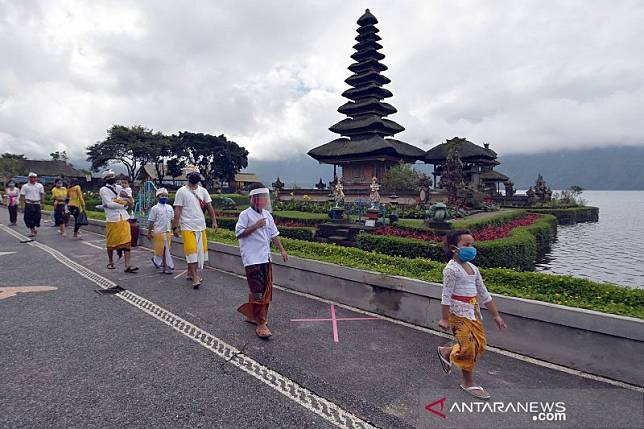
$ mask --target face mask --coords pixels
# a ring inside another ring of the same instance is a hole
[[[458,248],[458,253],[457,253],[460,260],[464,262],[468,262],[476,258],[477,253],[477,249],[474,247],[461,247],[463,248]]]
[[[160,197],[158,201],[161,204],[166,204],[168,199],[167,197]]]
[[[194,185],[199,183],[200,179],[198,175],[192,175],[188,177],[189,183],[190,183]]]
[[[106,182],[107,184],[111,185],[115,184],[115,179],[113,178],[109,178],[111,179],[107,179]]]

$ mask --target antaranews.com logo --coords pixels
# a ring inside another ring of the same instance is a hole
[[[447,419],[449,414],[453,414],[457,413],[462,414],[506,414],[510,413],[519,414],[530,414],[534,422],[562,422],[566,421],[566,405],[564,401],[470,401],[453,402],[449,406],[446,396],[427,405],[425,409],[434,415],[440,418]]]

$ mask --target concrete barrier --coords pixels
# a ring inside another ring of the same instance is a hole
[[[497,347],[571,368],[644,387],[644,366],[641,361],[644,354],[644,320],[530,300],[492,294],[510,329],[499,333],[487,310],[483,309],[483,316],[489,344]],[[333,264],[292,257],[285,264],[276,253],[274,257],[274,283],[283,287],[306,293],[421,326],[437,329],[441,313],[440,301],[442,288],[440,284],[344,267]],[[238,247],[209,241],[209,266],[237,274],[244,274]],[[104,233],[104,222],[91,220],[86,228],[99,233]],[[183,255],[181,239],[173,241],[172,254]],[[141,243],[148,246],[147,239],[142,234]]]

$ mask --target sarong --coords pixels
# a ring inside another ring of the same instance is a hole
[[[182,234],[184,246],[184,255],[188,263],[197,263],[199,269],[203,269],[204,262],[208,260],[208,252],[206,232],[205,230],[201,231],[195,231],[183,230]]]
[[[126,220],[121,220],[116,222],[106,222],[106,242],[108,250],[124,250],[129,251],[131,247],[130,223]]]
[[[270,302],[272,299],[272,266],[270,262],[267,263],[252,265],[245,267],[246,276],[250,291],[249,296],[249,302],[242,305],[238,308],[239,312],[245,315],[247,319],[255,321],[259,324],[266,324],[268,317],[268,310]]]
[[[476,362],[484,352],[487,344],[485,334],[482,323],[478,315],[478,307],[475,312],[477,319],[473,320],[450,314],[448,319],[458,343],[451,348],[450,361],[459,368],[468,371],[473,371]]]
[[[65,205],[63,204],[56,204],[54,207],[54,216],[55,226],[59,226],[63,224],[66,224],[67,222],[65,211]]]
[[[40,204],[26,203],[24,209],[24,220],[26,227],[30,229],[40,227],[41,215],[41,208]]]
[[[172,239],[172,233],[168,232],[160,232],[154,234],[153,241],[154,252],[153,261],[156,266],[162,266],[165,253],[165,258],[167,267],[172,270],[174,269],[174,265],[172,256],[170,252],[170,248]]]

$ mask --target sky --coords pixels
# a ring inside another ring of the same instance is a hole
[[[107,129],[114,124],[140,125],[169,134],[184,131],[224,134],[249,150],[251,160],[273,161],[294,158],[337,137],[327,129],[344,117],[335,110],[346,101],[339,95],[346,89],[358,18],[368,7],[378,19],[389,83],[386,87],[395,95],[387,100],[400,111],[389,117],[407,129],[395,137],[426,150],[457,135],[478,143],[488,142],[500,154],[530,153],[618,145],[644,146],[644,1],[441,1],[433,0],[207,1],[128,1],[0,0],[0,152],[23,153],[34,159],[48,159],[50,151],[66,150],[74,162],[85,159],[85,147],[105,138]]]

